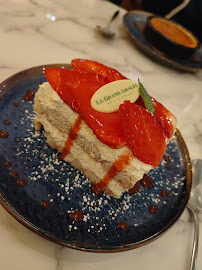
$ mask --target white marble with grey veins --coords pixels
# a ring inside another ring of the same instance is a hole
[[[58,63],[69,63],[74,58],[82,58],[93,59],[115,68],[128,77],[132,79],[140,77],[151,95],[155,97],[173,112],[178,120],[178,126],[185,140],[190,153],[191,159],[202,158],[202,72],[193,73],[180,72],[153,61],[138,50],[129,39],[122,26],[122,16],[126,11],[122,10],[119,16],[112,26],[116,33],[116,37],[112,40],[105,39],[94,30],[96,25],[105,25],[114,11],[118,10],[116,6],[104,0],[76,0],[72,1],[64,0],[6,0],[0,0],[0,80],[2,81],[11,75],[27,68],[43,64]],[[109,254],[99,254],[83,252],[62,247],[42,238],[25,228],[0,207],[0,237],[1,241],[0,252],[0,270],[34,270],[38,269],[49,270],[62,270],[71,269],[80,270],[127,269],[184,270],[188,268],[193,237],[193,223],[186,208],[181,217],[171,229],[157,240],[146,246],[126,252]],[[202,242],[200,238],[198,269],[202,269]],[[199,227],[202,231],[202,222]]]

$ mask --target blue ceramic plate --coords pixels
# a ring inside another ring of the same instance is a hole
[[[149,56],[157,61],[176,69],[184,71],[195,72],[202,68],[202,48],[198,49],[196,53],[189,58],[187,59],[178,59],[171,57],[160,51],[150,44],[146,39],[144,35],[144,29],[146,25],[147,19],[147,17],[152,15],[154,14],[146,12],[138,11],[131,11],[127,13],[126,13],[123,18],[123,24],[126,31],[133,42],[138,48]]]
[[[24,96],[28,90],[37,91],[39,85],[46,80],[43,74],[43,68],[49,66],[39,66],[21,72],[9,78],[0,85],[0,113],[1,117],[0,126],[0,201],[7,211],[25,226],[42,236],[62,245],[88,251],[105,252],[113,252],[135,248],[152,241],[168,230],[180,216],[186,206],[189,196],[191,184],[191,172],[188,151],[178,130],[168,145],[166,154],[159,167],[149,173],[154,185],[150,190],[141,185],[139,192],[133,195],[123,194],[121,198],[116,199],[106,195],[95,195],[91,190],[91,183],[84,175],[69,164],[57,159],[58,153],[47,145],[45,136],[43,131],[35,131],[34,124],[33,100],[25,101]],[[78,210],[84,214],[82,221],[74,221],[69,217],[71,213]],[[117,226],[124,221],[128,226],[128,230],[124,231]],[[150,213],[150,205],[159,211],[153,214]],[[162,190],[167,190],[167,197],[162,196]],[[54,66],[60,66],[71,67],[66,65],[50,65]]]

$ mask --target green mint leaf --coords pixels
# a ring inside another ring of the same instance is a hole
[[[139,87],[139,91],[145,105],[146,109],[152,112],[153,113],[155,113],[155,109],[153,104],[151,98],[142,84],[138,78]]]

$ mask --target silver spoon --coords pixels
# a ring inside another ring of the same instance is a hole
[[[113,15],[109,22],[105,27],[97,26],[97,28],[100,32],[102,34],[106,37],[112,37],[116,34],[110,30],[110,26],[114,19],[118,16],[119,12],[119,10],[117,10]]]
[[[190,270],[195,270],[197,265],[198,248],[199,236],[199,229],[198,212],[202,212],[202,159],[198,159],[193,161],[192,167],[193,173],[193,180],[191,193],[190,198],[188,203],[188,207],[194,219],[194,238],[192,252],[190,267]]]
[[[166,19],[170,19],[175,15],[181,11],[183,9],[189,4],[190,0],[184,0],[181,4],[172,10],[166,15],[165,16]]]

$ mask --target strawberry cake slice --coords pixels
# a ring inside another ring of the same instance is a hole
[[[73,69],[55,68],[48,68],[43,72],[48,81],[39,86],[39,89],[35,96],[35,102],[34,106],[35,116],[35,127],[38,131],[42,125],[46,133],[47,141],[50,146],[60,152],[60,158],[70,163],[77,169],[83,172],[86,177],[93,183],[92,190],[96,193],[100,193],[104,192],[115,197],[120,197],[122,193],[132,188],[138,181],[142,179],[143,175],[159,165],[166,149],[167,144],[174,132],[176,125],[176,118],[161,104],[153,98],[149,96],[143,86],[140,82],[134,84],[119,91],[117,86],[129,83],[129,80],[117,71],[97,62],[89,60],[76,59],[72,61]],[[101,94],[106,94],[92,105],[93,95],[99,96]],[[116,91],[112,94],[106,92],[112,85]],[[134,101],[133,88],[135,84],[136,90],[136,97]],[[107,103],[109,111],[105,112],[105,108],[102,105]],[[103,111],[94,107],[103,108]],[[115,99],[116,106],[112,103]]]

